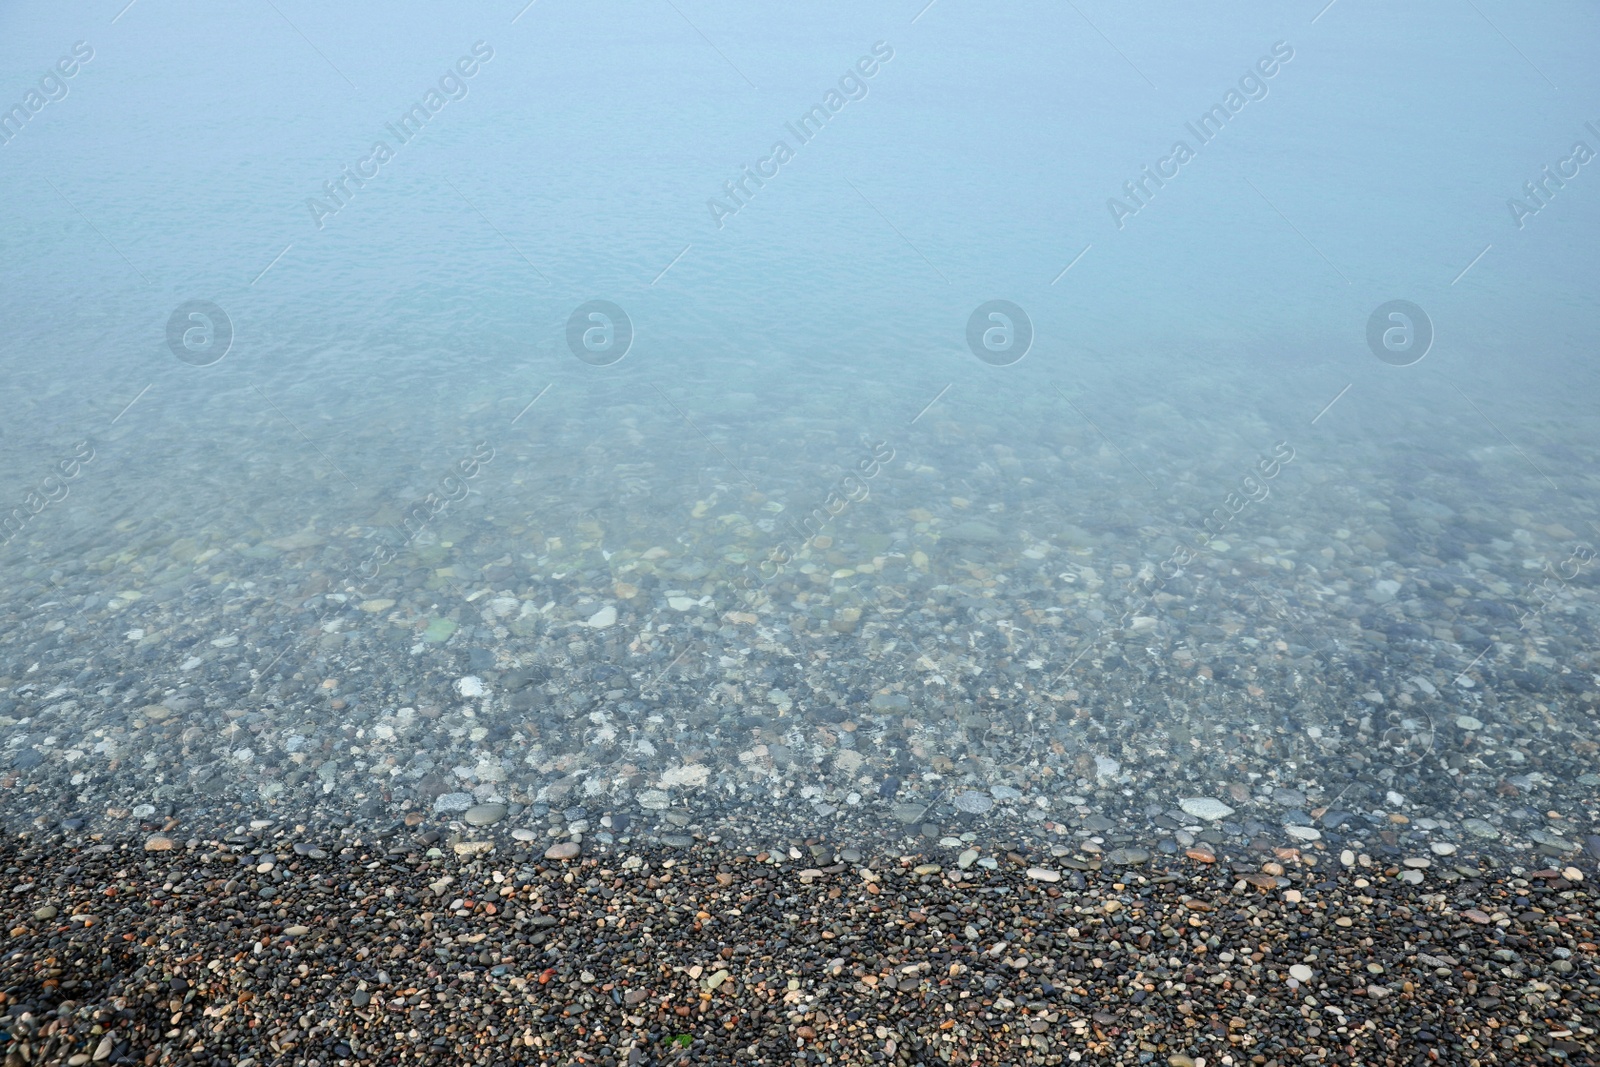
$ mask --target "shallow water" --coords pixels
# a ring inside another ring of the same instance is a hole
[[[291,3],[211,12],[147,3],[47,16],[0,15],[5,101],[20,101],[5,140],[3,465],[10,497],[0,634],[0,778],[11,824],[97,826],[329,816],[385,825],[406,812],[480,816],[562,841],[687,832],[1071,839],[1093,851],[1270,842],[1329,848],[1360,828],[1399,836],[1389,844],[1573,851],[1596,831],[1596,485],[1594,231],[1592,10],[1560,4],[1531,26],[1510,10],[1243,7],[1146,19],[1113,8],[817,7],[759,16],[729,7],[513,4],[332,11]]]

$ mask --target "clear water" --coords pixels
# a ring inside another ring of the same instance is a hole
[[[1333,844],[1398,824],[1425,841],[1567,852],[1594,829],[1596,399],[1596,14],[1587,6],[1303,6],[811,5],[784,11],[711,4],[181,5],[142,1],[0,16],[5,202],[0,211],[6,546],[0,634],[0,759],[10,822],[222,821],[335,812],[369,823],[496,802],[543,837],[663,832],[1027,837],[1165,848],[1261,839]],[[1226,802],[1222,821],[1181,812],[1197,796]]]

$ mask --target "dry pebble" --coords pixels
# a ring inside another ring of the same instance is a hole
[[[845,851],[815,838],[756,855],[707,843],[580,855],[576,842],[551,846],[562,860],[539,860],[528,850],[428,858],[419,840],[359,832],[333,835],[302,856],[269,826],[147,854],[142,839],[69,842],[11,837],[0,848],[13,888],[51,886],[50,906],[16,892],[1,895],[0,1022],[8,1064],[448,1064],[889,1063],[1370,1064],[1527,1064],[1593,1062],[1600,1005],[1595,906],[1576,867],[1472,873],[1443,892],[1406,886],[1376,868],[1320,869],[1290,855],[1241,880],[1228,863],[1054,870],[1015,862],[948,873],[934,856],[854,854],[857,867],[829,860]]]

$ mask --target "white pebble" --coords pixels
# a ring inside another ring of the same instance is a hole
[[[1180,809],[1192,817],[1207,820],[1215,820],[1222,819],[1234,814],[1234,809],[1218,799],[1206,797],[1182,798],[1179,803]]]

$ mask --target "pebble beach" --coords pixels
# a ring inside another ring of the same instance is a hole
[[[45,545],[16,572],[36,608],[6,635],[0,706],[10,913],[3,969],[9,1057],[27,1063],[767,1062],[1241,1064],[1580,1061],[1594,1050],[1592,878],[1600,851],[1593,732],[1592,576],[1578,565],[1535,612],[1524,575],[1583,540],[1506,499],[1510,520],[1442,480],[1402,505],[1332,511],[1349,493],[1305,451],[1283,466],[1270,496],[1169,580],[1152,581],[1155,560],[1173,559],[1183,508],[1138,529],[1080,527],[1033,485],[1069,480],[1080,502],[1125,492],[1131,463],[1165,474],[1146,444],[1121,457],[1080,426],[1047,447],[1004,446],[998,425],[938,414],[875,472],[868,495],[755,582],[749,566],[805,495],[770,496],[722,479],[673,489],[645,480],[610,507],[574,509],[512,449],[480,461],[482,489],[405,543],[386,538],[386,514],[230,535],[132,514],[116,547]],[[733,444],[732,463],[759,475],[772,460]],[[999,462],[947,478],[975,448]],[[843,425],[818,451],[849,454]]]
[[[1585,1063],[1599,1050],[1600,990],[1591,872],[1455,863],[1446,882],[1430,868],[1368,855],[1257,854],[1212,862],[1122,866],[1048,853],[872,856],[812,839],[753,853],[713,841],[548,859],[519,848],[431,858],[415,828],[315,842],[298,827],[261,826],[220,839],[69,846],[58,839],[8,840],[1,1013],[9,1064],[472,1064],[867,1063],[1448,1064]]]

